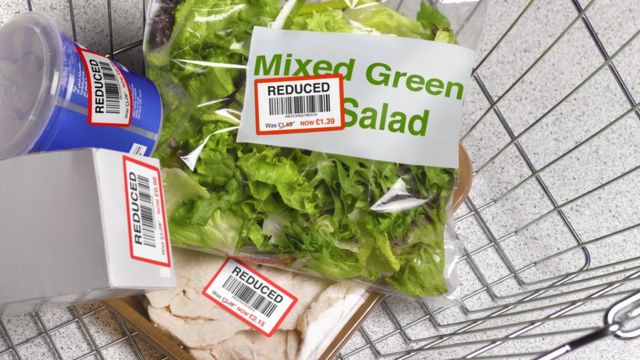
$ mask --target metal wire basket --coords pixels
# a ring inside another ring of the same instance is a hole
[[[423,302],[390,297],[386,298],[341,352],[339,359],[406,358],[445,359],[552,358],[601,338],[606,339],[570,354],[566,358],[585,359],[634,358],[640,354],[640,342],[615,340],[637,337],[632,325],[640,307],[637,281],[640,277],[640,212],[636,199],[640,198],[640,104],[634,98],[640,95],[640,57],[633,55],[640,51],[640,4],[634,0],[493,1],[489,1],[487,25],[467,101],[463,142],[471,155],[475,167],[473,192],[456,216],[457,233],[467,245],[460,273],[464,293],[459,306],[435,307]],[[166,358],[137,338],[135,329],[128,329],[122,319],[114,318],[119,334],[109,341],[96,341],[96,330],[86,325],[86,318],[107,310],[100,306],[82,313],[77,306],[66,310],[70,318],[51,325],[43,312],[18,320],[0,320],[0,359],[9,358],[54,358],[109,358],[108,350],[117,344],[127,344],[131,358]],[[91,0],[62,2],[53,0],[14,0],[0,4],[1,15],[32,9],[51,13],[81,43],[109,54],[134,69],[144,70],[140,48],[146,3],[139,0]],[[79,325],[87,349],[68,355],[57,333]],[[33,334],[17,339],[11,328],[16,321],[35,322]]]

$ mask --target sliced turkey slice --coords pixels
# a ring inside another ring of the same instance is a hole
[[[178,281],[178,287],[171,289],[151,291],[146,294],[151,306],[155,308],[163,308],[169,306],[173,299],[181,293],[183,290]]]
[[[363,286],[351,283],[337,283],[332,285],[322,292],[316,300],[309,306],[307,311],[299,318],[298,327],[304,341],[300,350],[299,359],[309,359],[318,358],[341,329],[340,324],[345,324],[353,313],[356,307],[362,304],[366,290]],[[310,339],[316,339],[316,341],[306,341]]]
[[[192,349],[191,353],[194,358],[198,360],[225,360],[229,359],[240,360],[295,360],[297,355],[297,350],[299,346],[299,341],[297,332],[293,331],[278,331],[269,338],[262,335],[254,331],[243,331],[238,333],[233,337],[226,340],[214,346],[203,349]]]
[[[174,316],[165,308],[156,309],[152,307],[148,307],[149,316],[152,322],[156,323],[159,327],[175,336],[179,340],[186,346],[190,348],[201,348],[217,344],[232,337],[237,333],[241,331],[250,329],[248,325],[232,317],[232,315],[225,313],[219,320],[197,319],[186,319]]]
[[[178,288],[170,292],[164,290],[160,292],[155,291],[147,294],[152,306],[157,308],[169,306],[171,313],[179,317],[216,320],[221,318],[222,314],[226,315],[226,311],[201,294],[202,290],[224,261],[217,257],[184,250],[174,250]],[[306,310],[309,305],[330,283],[328,281],[296,274],[287,271],[261,266],[255,266],[259,272],[298,298],[298,302],[279,327],[282,330],[292,330],[296,328],[298,319]],[[233,318],[233,321],[240,322],[240,320]]]
[[[300,359],[317,358],[319,352],[323,351],[351,314],[358,300],[363,299],[364,289],[360,286],[348,284],[333,284],[328,281],[297,274],[283,270],[261,266],[253,266],[259,272],[297,297],[298,302],[280,326],[278,331],[269,338],[256,331],[201,294],[202,290],[223,263],[224,259],[214,256],[175,248],[174,255],[178,288],[170,290],[154,291],[147,294],[150,304],[148,310],[151,320],[180,340],[186,347],[191,348],[194,356],[200,359]],[[243,338],[244,348],[239,347]]]

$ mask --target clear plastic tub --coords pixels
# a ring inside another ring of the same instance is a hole
[[[162,107],[159,94],[153,83],[144,77],[101,55],[84,48],[59,31],[55,24],[44,15],[30,13],[18,15],[0,29],[0,124],[0,160],[24,153],[90,147],[106,148],[143,155],[150,155],[154,149],[162,121]]]

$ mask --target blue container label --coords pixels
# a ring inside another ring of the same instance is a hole
[[[132,152],[141,155],[149,155],[155,144],[154,139],[121,127],[88,126],[86,120],[86,116],[64,107],[56,107],[52,116],[52,120],[49,124],[55,126],[48,126],[36,145],[33,151],[49,151],[65,149],[70,149],[90,147],[113,149],[125,152]],[[47,148],[42,146],[47,143],[52,144]]]
[[[153,149],[161,127],[162,107],[159,93],[151,81],[102,55],[82,48],[62,34],[65,60],[64,70],[60,77],[61,84],[58,93],[60,99],[42,134],[31,151],[49,151],[85,147],[99,147],[150,156]]]

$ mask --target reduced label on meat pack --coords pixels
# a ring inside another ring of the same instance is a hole
[[[132,116],[131,95],[130,89],[127,81],[119,69],[114,63],[104,56],[94,52],[78,47],[77,49],[83,62],[88,82],[88,114],[89,124],[93,125],[126,127],[130,125]]]
[[[254,84],[256,115],[256,133],[261,135],[339,130],[344,129],[343,90],[343,80],[341,74],[330,74],[313,76],[256,79]]]
[[[241,320],[267,336],[271,336],[286,317],[297,301],[296,297],[247,265],[233,258],[228,258],[203,290],[202,294]]]
[[[167,228],[166,214],[164,206],[164,200],[160,172],[156,167],[127,156],[123,156],[124,175],[126,200],[130,255],[133,259],[166,267],[171,267],[169,243],[169,234]]]

